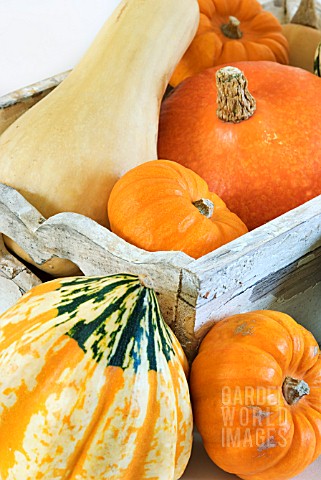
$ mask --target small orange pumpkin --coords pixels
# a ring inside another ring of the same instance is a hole
[[[289,64],[289,51],[288,42],[283,34],[281,25],[277,18],[268,11],[263,10],[262,5],[256,0],[198,0],[200,11],[200,18],[198,30],[192,42],[174,71],[170,81],[171,86],[175,86],[187,77],[194,75],[208,68],[225,63],[247,60],[265,60],[274,61],[284,64]]]
[[[287,480],[300,473],[321,454],[321,357],[318,345],[312,334],[285,313],[266,310],[240,314],[229,317],[215,325],[205,337],[191,368],[190,388],[195,422],[210,458],[221,468],[246,480]]]
[[[224,202],[216,195],[208,190],[206,182],[194,172],[174,162],[163,160],[154,160],[136,167],[120,178],[113,188],[108,203],[108,213],[111,230],[119,236],[130,243],[148,251],[171,250],[177,250],[182,251],[194,258],[198,258],[247,232],[247,228],[237,216],[228,210]]]
[[[317,127],[321,122],[321,111],[315,106],[321,90],[321,80],[316,75],[301,69],[273,62],[255,61],[251,62],[236,62],[229,67],[214,67],[187,79],[174,89],[161,105],[158,141],[158,157],[175,161],[194,171],[206,181],[210,189],[222,198],[228,208],[238,215],[247,226],[251,230],[306,202],[321,193],[321,137]]]

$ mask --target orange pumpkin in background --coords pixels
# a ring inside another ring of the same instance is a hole
[[[234,315],[216,324],[205,337],[191,368],[190,387],[194,418],[208,454],[219,467],[246,480],[287,480],[299,474],[321,454],[321,357],[318,345],[312,334],[285,313],[265,310]]]
[[[148,251],[158,251],[171,250],[182,251],[194,258],[198,258],[247,232],[246,226],[236,215],[227,209],[225,203],[216,195],[209,190],[205,181],[192,171],[176,163],[165,160],[155,160],[143,164],[132,169],[120,178],[112,189],[108,204],[108,213],[111,230],[126,241]]]
[[[236,62],[230,67],[215,67],[182,82],[163,102],[160,115],[158,146],[158,157],[175,161],[195,171],[208,183],[209,189],[221,197],[229,209],[238,215],[251,230],[321,194],[321,136],[317,126],[321,124],[321,112],[316,103],[321,93],[321,79],[305,70],[272,62],[258,61],[254,62]]]
[[[264,10],[261,4],[256,0],[198,0],[200,11],[200,19],[197,33],[171,77],[170,84],[174,87],[187,77],[197,74],[206,69],[218,65],[238,61],[250,61],[265,60],[274,61],[284,64],[289,64],[289,49],[288,42],[282,30],[281,24],[273,14]]]

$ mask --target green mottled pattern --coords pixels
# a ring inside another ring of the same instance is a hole
[[[150,369],[157,371],[161,369],[164,361],[168,362],[174,355],[171,335],[168,327],[163,320],[154,291],[143,286],[137,276],[120,274],[111,276],[95,277],[79,277],[61,280],[60,295],[60,301],[57,307],[58,311],[57,323],[65,322],[71,319],[75,320],[74,326],[66,333],[72,338],[76,340],[84,352],[89,352],[97,362],[103,362],[108,366],[117,366],[125,369],[130,367],[137,371],[141,363],[147,361]]]

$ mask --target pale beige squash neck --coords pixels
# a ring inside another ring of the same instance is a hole
[[[111,189],[120,176],[137,165],[157,158],[157,143],[159,108],[161,100],[173,70],[194,37],[199,22],[199,8],[196,0],[130,0],[122,2],[105,24],[82,59],[62,84],[9,127],[0,138],[0,181],[16,188],[46,217],[62,211],[77,212],[92,218],[103,225],[108,225],[107,212],[107,203]]]

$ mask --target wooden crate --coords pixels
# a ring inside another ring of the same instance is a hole
[[[146,252],[129,244],[87,217],[73,213],[62,213],[46,219],[15,190],[5,185],[0,185],[0,232],[12,238],[39,264],[55,256],[69,259],[76,263],[85,275],[96,275],[128,272],[143,275],[147,284],[154,288],[157,293],[164,318],[173,329],[181,342],[189,358],[193,357],[199,343],[211,325],[228,315],[256,309],[269,308],[287,312],[312,331],[316,338],[321,343],[321,231],[321,196],[314,199],[197,260],[191,258],[181,252]],[[22,263],[7,252],[4,245],[0,242],[0,310],[4,310],[26,291],[41,280]],[[0,132],[25,111],[47,94],[66,77],[65,73],[0,98]]]

